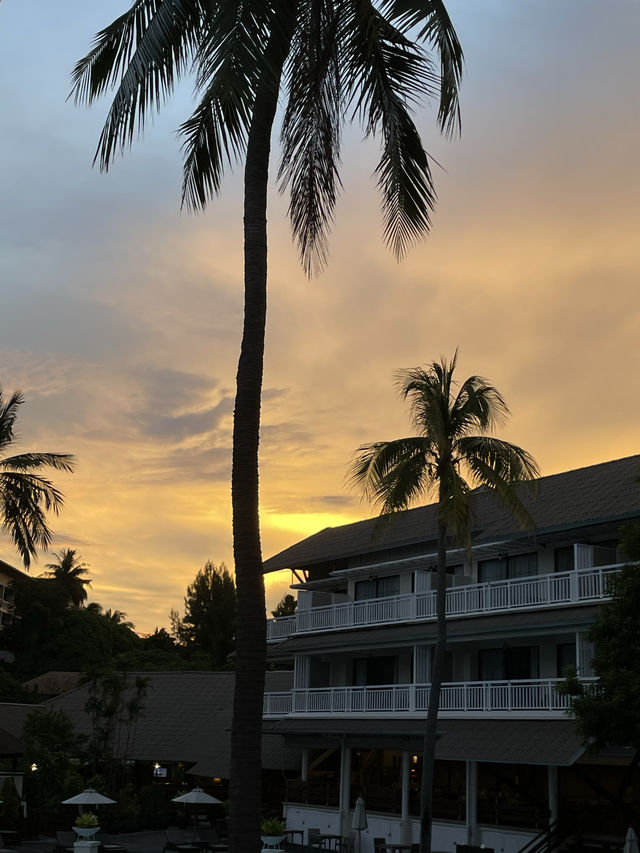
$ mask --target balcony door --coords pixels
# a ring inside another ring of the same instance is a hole
[[[378,656],[376,657],[356,658],[353,662],[353,684],[357,686],[364,686],[387,685],[397,683],[398,671],[398,656]]]
[[[534,679],[539,677],[539,646],[518,646],[514,647],[484,649],[479,651],[479,677],[481,681],[520,680]]]

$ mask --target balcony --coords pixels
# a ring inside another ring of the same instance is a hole
[[[454,587],[447,590],[447,614],[452,617],[476,616],[483,614],[601,602],[609,597],[609,579],[621,568],[620,564],[564,572]],[[433,590],[405,595],[348,602],[297,611],[295,616],[268,620],[267,642],[277,642],[297,634],[334,631],[394,623],[402,623],[418,620],[426,621],[435,619],[435,594]]]
[[[397,685],[311,688],[264,694],[263,715],[268,718],[276,717],[335,714],[348,715],[374,715],[381,716],[402,714],[423,716],[427,713],[429,684],[395,684]],[[439,718],[499,716],[530,718],[556,718],[565,716],[569,708],[569,698],[559,693],[556,688],[565,679],[559,678],[502,681],[450,682],[442,685]],[[582,680],[585,684],[593,683],[597,679],[587,678]]]

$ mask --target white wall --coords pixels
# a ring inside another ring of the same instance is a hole
[[[321,833],[342,834],[338,811],[307,805],[293,805],[286,806],[286,828],[304,831],[304,845],[308,840],[308,827],[319,828]],[[537,831],[524,831],[480,825],[478,829],[479,843],[494,849],[496,853],[517,853],[526,843],[537,835]],[[361,853],[374,853],[373,837],[383,837],[390,841],[401,841],[401,826],[399,817],[393,817],[367,811],[368,829],[361,833],[362,844]],[[434,822],[432,838],[432,850],[454,853],[456,844],[467,844],[467,828],[461,822]],[[411,819],[411,843],[419,843],[419,820]],[[350,817],[344,834],[350,834]]]

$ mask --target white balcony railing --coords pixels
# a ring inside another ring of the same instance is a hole
[[[550,574],[453,587],[447,590],[447,614],[455,617],[470,616],[491,612],[504,612],[516,609],[532,609],[601,601],[609,597],[609,578],[621,568],[619,564]],[[269,620],[267,641],[277,641],[299,633],[320,632],[417,620],[435,619],[435,591],[341,603],[298,611],[294,617]]]
[[[429,685],[402,684],[398,685],[312,688],[265,694],[263,712],[265,717],[274,717],[334,714],[379,715],[403,713],[424,715],[428,707]],[[453,682],[442,684],[439,717],[519,715],[525,717],[537,716],[556,717],[565,715],[569,707],[569,698],[556,690],[563,678],[501,681]],[[596,679],[582,679],[584,683],[592,683]]]

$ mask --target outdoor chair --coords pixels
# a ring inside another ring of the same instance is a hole
[[[386,848],[387,844],[387,839],[383,837],[374,837],[373,841],[374,843],[374,853],[378,853],[382,848]]]
[[[308,850],[311,851],[315,848],[320,848],[321,844],[320,839],[320,828],[309,827],[307,831],[307,842]]]

